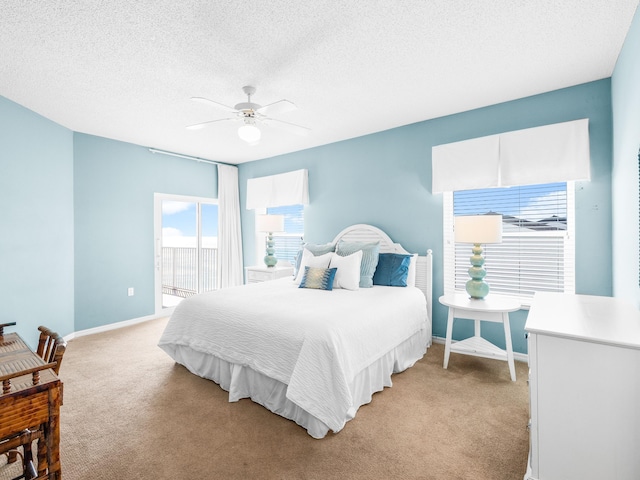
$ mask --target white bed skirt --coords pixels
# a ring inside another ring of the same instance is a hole
[[[229,393],[229,401],[234,402],[244,398],[248,398],[280,416],[292,420],[307,430],[309,435],[317,439],[324,438],[330,429],[327,425],[301,408],[286,397],[287,385],[260,373],[249,367],[231,363],[209,354],[203,353],[182,345],[166,345],[162,347],[177,363],[181,364],[194,374],[213,381]],[[354,405],[346,414],[345,423],[354,417],[359,407],[370,402],[374,393],[392,386],[391,375],[406,370],[422,358],[431,342],[430,330],[426,329],[420,331],[362,371],[355,377],[350,387]]]

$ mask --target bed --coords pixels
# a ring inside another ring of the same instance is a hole
[[[406,287],[376,285],[357,289],[335,288],[330,291],[300,287],[301,279],[286,278],[203,293],[186,299],[177,306],[170,318],[158,344],[170,357],[196,375],[213,381],[229,393],[229,402],[249,398],[273,412],[302,426],[313,438],[324,438],[330,430],[337,434],[355,416],[359,407],[371,401],[374,393],[392,385],[391,375],[413,366],[424,355],[431,344],[432,258],[430,249],[425,256],[411,255]],[[385,257],[400,257],[410,253],[375,226],[361,224],[349,227],[338,234],[331,243],[343,245],[358,243],[379,244],[379,253],[394,254]]]

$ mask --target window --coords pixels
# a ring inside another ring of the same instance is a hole
[[[274,233],[273,237],[275,245],[275,256],[280,261],[288,261],[292,264],[295,264],[295,257],[301,245],[304,232],[304,220],[303,216],[304,206],[300,204],[286,206],[267,208],[267,214],[277,214],[284,215],[285,232],[278,233]]]
[[[205,198],[155,193],[154,197],[155,235],[156,240],[155,255],[155,266],[156,276],[155,280],[156,312],[160,312],[164,308],[174,307],[183,299],[202,292],[216,289],[218,224],[218,200]]]
[[[469,278],[467,271],[470,265],[471,246],[466,244],[454,244],[453,217],[459,215],[498,213],[503,215],[503,239],[501,244],[483,245],[487,274],[486,278],[491,287],[491,292],[518,297],[524,305],[529,305],[535,291],[575,293],[574,182],[459,191],[444,194],[444,268],[445,292],[450,293],[456,290],[464,291],[466,282]]]

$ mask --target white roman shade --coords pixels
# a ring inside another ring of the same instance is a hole
[[[432,193],[521,185],[527,185],[584,180],[590,180],[590,159],[588,125],[588,118],[574,121],[515,131],[432,147]]]
[[[294,171],[276,175],[255,178],[247,180],[247,191],[246,208],[249,209],[267,208],[301,204],[306,206],[309,202],[308,183],[308,171],[304,169]]]
[[[495,186],[499,175],[499,135],[494,135],[435,146],[432,149],[432,193],[440,193],[449,191],[488,188]]]

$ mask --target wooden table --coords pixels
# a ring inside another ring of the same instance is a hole
[[[40,430],[42,435],[38,442],[38,478],[61,479],[61,470],[59,449],[60,441],[60,407],[62,403],[62,383],[51,369],[56,364],[47,364],[35,353],[30,349],[17,333],[0,335],[0,380],[2,384],[2,392],[0,396],[0,438],[8,437],[26,430]]]
[[[507,362],[509,367],[511,380],[515,382],[516,376],[509,320],[509,312],[518,311],[521,307],[520,302],[510,297],[490,294],[484,299],[474,299],[465,294],[449,294],[439,297],[440,303],[449,307],[444,359],[443,368],[447,368],[450,354],[451,352],[488,358],[503,360]],[[504,327],[506,350],[502,349],[481,337],[481,321],[486,321],[502,323]],[[452,331],[455,318],[470,319],[475,321],[474,336],[452,344]]]

